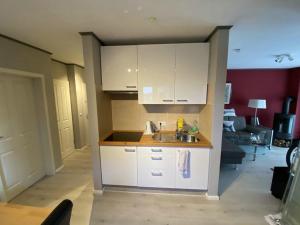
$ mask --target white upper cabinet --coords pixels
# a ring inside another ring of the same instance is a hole
[[[174,97],[175,63],[175,45],[171,44],[166,44],[162,45],[138,45],[138,68],[139,72],[138,77],[138,96],[139,104],[174,104]]]
[[[175,88],[175,104],[206,104],[207,88],[208,71],[209,49],[209,43],[190,43],[186,44],[176,44],[176,65]]]
[[[103,91],[137,91],[137,46],[132,45],[130,46],[105,46],[101,47],[101,56],[102,78]]]

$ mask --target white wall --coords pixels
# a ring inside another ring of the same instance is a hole
[[[4,37],[0,36],[0,67],[11,69],[19,70],[36,73],[44,74],[45,76],[46,90],[48,107],[48,111],[50,123],[51,136],[54,153],[55,167],[58,168],[62,165],[62,160],[60,150],[58,128],[57,123],[57,119],[55,107],[55,102],[53,86],[52,78],[51,73],[51,63],[50,54],[33,48],[25,45],[21,43],[8,39]]]

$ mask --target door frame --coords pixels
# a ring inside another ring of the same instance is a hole
[[[54,157],[54,153],[53,148],[51,131],[50,126],[50,122],[48,110],[48,104],[46,96],[46,91],[45,74],[35,73],[19,70],[0,67],[0,74],[4,73],[5,74],[9,74],[22,77],[29,78],[33,78],[33,84],[36,103],[38,122],[42,149],[43,161],[44,166],[46,175],[55,175],[56,171]],[[0,195],[1,199],[5,199],[4,193],[2,192],[3,188],[2,180],[0,178]]]

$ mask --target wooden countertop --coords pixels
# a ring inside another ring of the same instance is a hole
[[[168,147],[183,147],[204,148],[212,148],[212,147],[211,143],[200,133],[196,135],[200,141],[192,143],[188,143],[179,141],[173,142],[162,142],[156,141],[152,139],[152,135],[144,135],[142,136],[140,141],[138,142],[129,142],[109,141],[104,141],[105,138],[99,142],[100,146],[144,146],[153,147],[151,146]],[[162,131],[165,133],[174,133],[174,131]],[[128,132],[128,130],[125,131]],[[141,132],[143,131],[138,131]]]
[[[7,203],[0,203],[0,216],[1,224],[10,225],[40,225],[47,217],[51,212],[53,210],[49,208],[43,208],[27,206],[13,204]]]

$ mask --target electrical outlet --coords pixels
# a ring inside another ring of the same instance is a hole
[[[165,127],[166,125],[166,121],[158,121],[158,123],[161,127]]]

